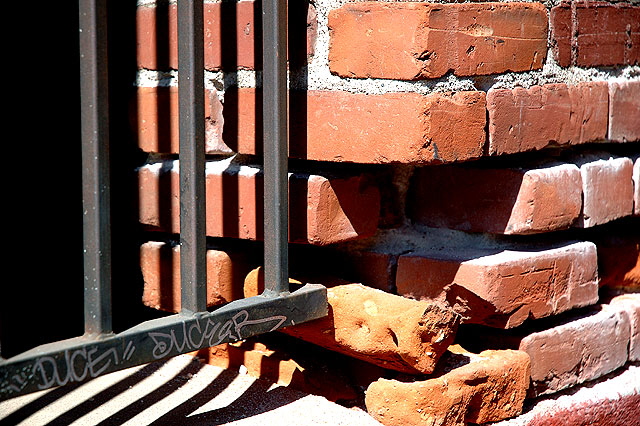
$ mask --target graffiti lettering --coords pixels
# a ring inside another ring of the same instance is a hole
[[[118,365],[121,361],[115,346],[100,352],[97,348],[84,348],[64,351],[64,358],[61,363],[51,356],[43,356],[37,359],[33,366],[33,373],[40,378],[39,389],[44,389],[54,386],[62,386],[71,382],[79,382],[89,377],[94,378],[100,375],[113,365]],[[129,359],[135,348],[130,341],[124,352],[122,359]]]
[[[242,310],[225,322],[215,322],[210,319],[205,320],[204,327],[199,319],[187,329],[186,323],[183,323],[181,332],[172,329],[169,333],[163,332],[150,332],[149,336],[153,341],[155,345],[152,353],[155,359],[159,359],[167,356],[174,352],[182,353],[186,350],[188,351],[200,349],[206,340],[208,346],[215,346],[226,341],[241,340],[247,336],[243,334],[243,329],[247,327],[268,323],[273,323],[274,325],[269,331],[277,330],[287,319],[285,316],[279,315],[258,319],[249,320],[249,314],[246,310]]]

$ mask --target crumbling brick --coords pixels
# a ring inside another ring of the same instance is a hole
[[[462,316],[464,323],[488,325],[499,328],[513,328],[530,318],[542,318],[575,308],[590,305],[598,301],[597,261],[595,244],[587,242],[578,242],[553,248],[535,249],[453,249],[445,252],[436,250],[401,255],[398,261],[397,278],[396,282],[398,294],[422,300],[433,300],[446,303]]]
[[[435,426],[465,426],[470,423],[478,424],[502,420],[521,413],[529,382],[529,357],[525,352],[511,350],[497,351],[484,351],[479,354],[473,354],[458,348],[452,348],[455,352],[450,352],[444,356],[457,358],[458,365],[433,378],[417,379],[406,381],[382,379],[372,383],[366,391],[366,410],[375,418],[386,426],[430,425]]]

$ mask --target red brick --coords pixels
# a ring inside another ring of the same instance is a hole
[[[608,303],[612,308],[624,310],[628,316],[630,325],[630,338],[628,350],[628,357],[629,361],[640,361],[640,293],[630,293],[626,294],[621,294],[612,298]]]
[[[536,399],[527,401],[525,412],[517,417],[499,422],[491,426],[549,426],[553,425],[572,426],[637,426],[638,408],[640,404],[640,368],[636,365],[627,365],[608,376],[588,383],[578,389],[556,394],[547,395]]]
[[[447,4],[394,2],[348,3],[329,13],[329,24],[331,39],[329,58],[331,71],[343,77],[356,78],[381,78],[411,80],[440,77],[450,72],[460,76],[494,74],[510,71],[522,71],[540,68],[546,56],[548,23],[546,9],[539,3],[479,3]]]
[[[551,9],[551,38],[554,45],[554,52],[559,65],[566,67],[571,65],[587,67],[596,66],[629,65],[637,64],[640,59],[640,7],[623,2],[616,3],[576,1],[571,3],[565,2]]]
[[[423,95],[415,93],[389,93],[378,95],[359,94],[339,91],[311,91],[291,93],[290,141],[290,157],[321,161],[369,163],[436,163],[468,160],[482,156],[485,142],[486,108],[484,92],[476,91]],[[206,116],[206,153],[213,154],[236,152],[254,155],[262,155],[262,92],[252,88],[226,89],[223,108],[215,93],[207,95]],[[139,147],[146,152],[177,153],[179,149],[178,128],[178,103],[177,88],[156,88],[140,87],[137,92],[137,109],[132,112],[132,126],[137,130]]]
[[[369,185],[366,177],[360,175],[328,178],[316,175],[290,174],[289,184],[290,228],[289,241],[323,245],[371,236],[376,231],[380,207],[379,192],[375,186]],[[263,239],[263,181],[260,169],[248,166],[240,166],[226,161],[208,162],[206,174],[207,236],[259,240]],[[175,233],[179,233],[179,176],[176,163],[146,165],[139,170],[140,222],[152,228]]]
[[[484,93],[475,91],[424,95],[413,93],[391,93],[372,95],[335,91],[311,91],[292,94],[291,104],[290,157],[322,161],[368,163],[433,163],[459,161],[480,157],[483,153],[485,138],[486,111]],[[227,100],[225,100],[225,141],[233,150],[247,154],[260,154],[262,150],[261,132],[256,117],[261,117],[260,103],[256,104],[256,94],[254,89],[239,89],[231,108],[227,109]]]
[[[152,308],[170,312],[179,312],[181,307],[180,272],[180,246],[157,241],[151,241],[143,244],[140,249],[140,260],[144,286],[142,299],[144,304]],[[209,307],[226,303],[243,297],[243,282],[245,277],[252,265],[246,255],[241,252],[228,250],[208,249],[206,254],[207,284],[207,306]]]
[[[171,153],[179,153],[179,126],[178,87],[138,87],[136,93],[135,104],[132,108],[131,118],[132,126],[137,136],[138,145],[144,152]],[[204,94],[205,124],[206,135],[205,144],[205,151],[210,154],[230,153],[229,148],[221,142],[222,126],[223,121],[222,112],[222,105],[219,100],[216,92],[207,90]]]
[[[386,426],[436,425],[441,426],[465,426],[469,424],[482,424],[501,420],[521,414],[529,381],[529,358],[524,352],[510,350],[496,351],[487,350],[476,355],[457,348],[455,353],[450,352],[446,355],[456,359],[459,366],[433,377],[403,381],[382,378],[372,383],[367,389],[365,401],[367,411],[377,420]]]
[[[283,329],[282,332],[305,341],[387,369],[411,374],[432,373],[438,360],[453,341],[460,317],[452,311],[432,303],[412,300],[358,284],[344,284],[328,287],[329,315],[323,318]],[[258,287],[254,282],[258,274],[250,274],[244,285],[252,288]]]
[[[637,426],[638,407],[640,406],[640,393],[633,393],[631,394],[620,395],[613,398],[603,398],[580,403],[564,409],[554,409],[553,411],[536,415],[531,421],[525,424],[517,423],[518,426],[545,426],[559,424],[566,426]]]
[[[592,141],[605,140],[607,133],[608,107],[608,90],[606,81],[605,82],[581,83],[574,86],[563,84],[548,84],[527,89],[523,88],[489,90],[487,97],[487,106],[489,113],[489,152],[494,155],[514,153],[540,149],[550,145],[579,144]]]
[[[624,308],[616,305],[603,305],[586,313],[562,322],[558,325],[529,334],[520,341],[519,349],[529,354],[531,361],[531,379],[532,383],[531,394],[536,396],[553,393],[603,376],[624,365],[628,359],[628,348],[630,341],[630,323],[628,315]]]
[[[261,65],[261,21],[260,8],[255,6],[255,1],[204,3],[204,55],[205,69],[213,71],[223,69],[256,69]],[[178,69],[177,26],[177,5],[171,4],[163,7],[140,6],[137,10],[137,62],[139,68],[157,70]],[[307,61],[306,57],[313,54],[317,25],[315,8],[306,2],[297,1],[289,8],[291,21],[289,32],[290,57],[298,66]],[[300,26],[300,22],[307,23]]]
[[[398,261],[396,285],[398,294],[408,297],[445,303],[462,316],[462,323],[487,325],[498,328],[514,328],[526,320],[547,317],[575,308],[594,304],[598,299],[596,246],[585,241],[548,249],[533,248],[523,249],[486,249],[480,248],[425,251],[402,255]]]
[[[408,203],[408,215],[415,222],[434,227],[447,228],[473,232],[483,232],[505,234],[532,234],[567,228],[580,216],[582,204],[582,186],[580,172],[577,166],[572,164],[550,164],[532,168],[491,168],[448,166],[426,167],[415,170]]]
[[[616,219],[632,215],[633,211],[633,182],[632,178],[633,162],[627,157],[613,158],[605,155],[592,158],[587,157],[581,161],[580,167],[583,189],[583,211],[580,219],[576,222],[576,226],[585,227],[590,227],[610,222]]]
[[[640,140],[640,80],[635,81],[609,81],[609,115],[608,138],[611,140],[627,142]]]

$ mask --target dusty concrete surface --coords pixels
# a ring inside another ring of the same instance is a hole
[[[182,355],[165,362],[158,362],[113,373],[100,377],[79,386],[75,385],[40,392],[0,402],[0,424],[33,426],[46,424],[83,425],[175,425],[308,426],[324,425],[341,426],[381,426],[363,411],[344,407],[317,396],[306,394],[217,367],[202,364],[189,355]]]

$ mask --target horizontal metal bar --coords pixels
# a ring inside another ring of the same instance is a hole
[[[0,401],[21,395],[70,383],[86,381],[104,374],[213,346],[243,339],[326,316],[328,312],[326,287],[316,284],[308,284],[295,292],[279,297],[256,296],[232,302],[212,312],[202,312],[189,316],[178,314],[144,322],[124,332],[99,339],[91,339],[85,336],[40,346],[11,358],[0,361]]]

